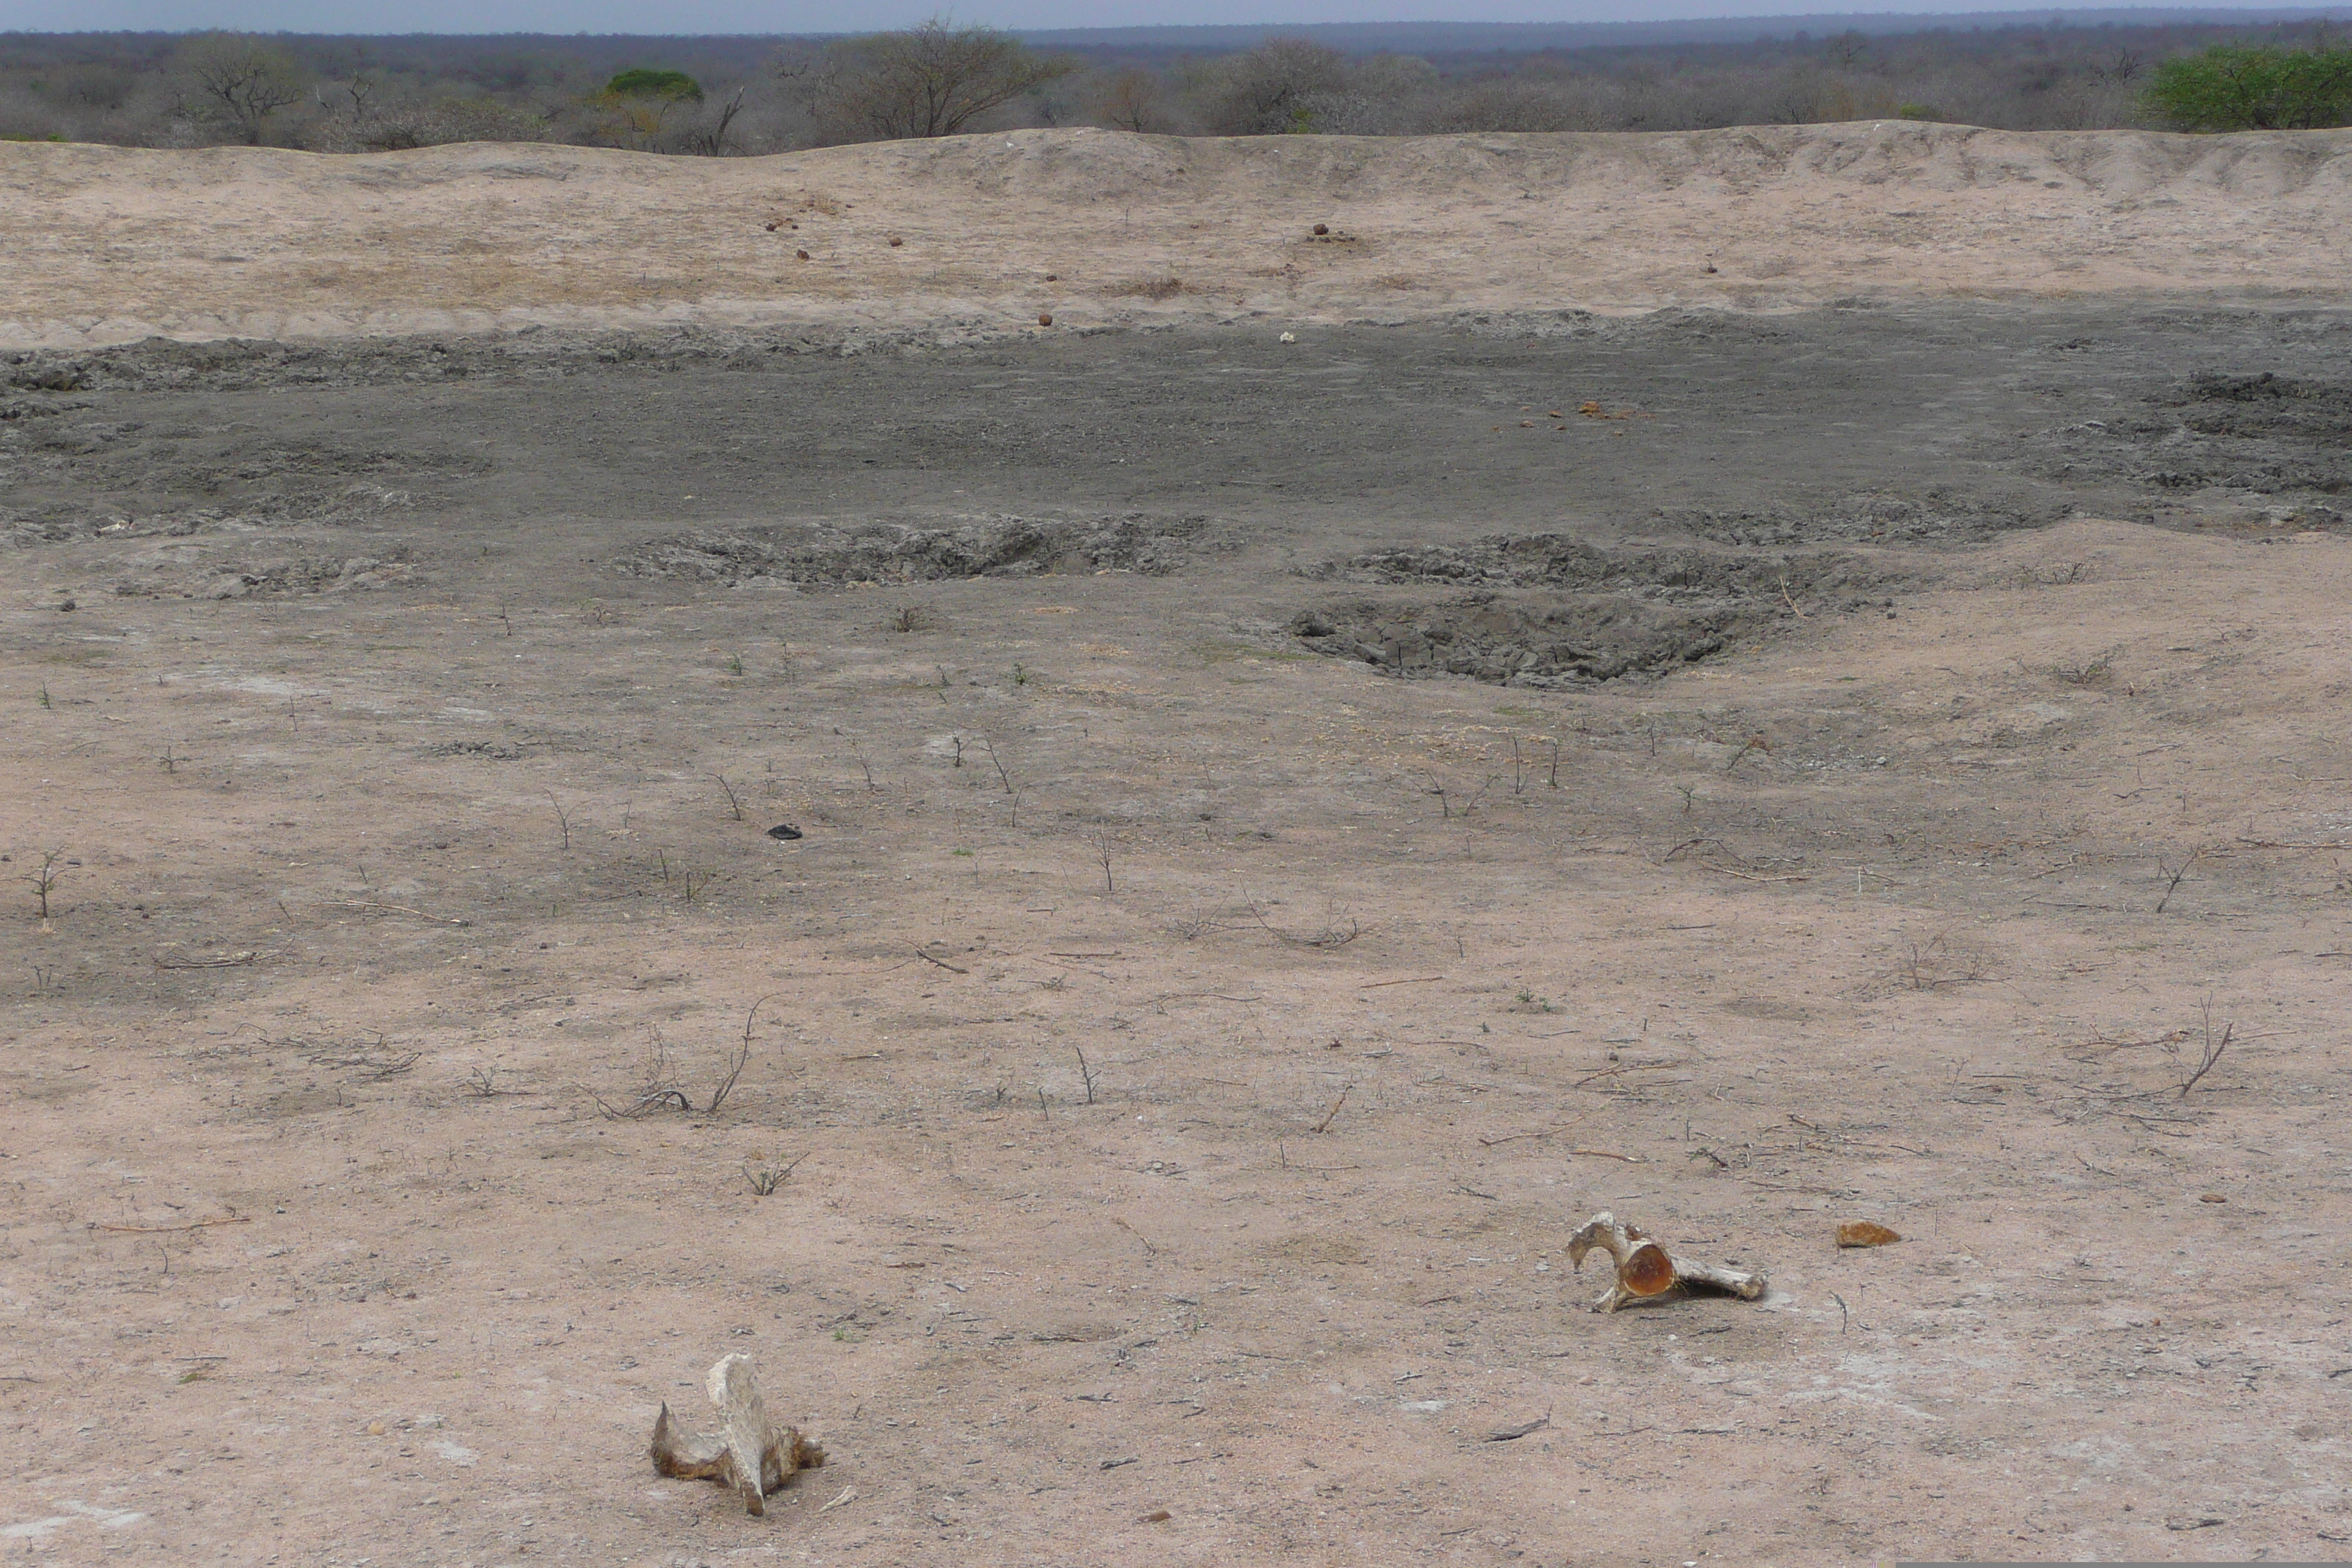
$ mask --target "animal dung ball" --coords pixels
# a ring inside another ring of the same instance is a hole
[[[1870,1247],[1888,1245],[1902,1240],[1900,1234],[1885,1226],[1866,1221],[1843,1222],[1838,1226],[1837,1240],[1839,1247],[1848,1248]]]
[[[772,233],[776,231],[780,226],[778,223],[772,221],[764,226],[765,231]]]
[[[804,249],[798,249],[795,253],[797,260],[805,262],[811,259],[810,253]]]
[[[1318,223],[1313,226],[1312,232],[1317,237],[1328,236],[1330,231],[1327,223]]]
[[[1716,265],[1710,263],[1706,265],[1704,269],[1706,274],[1716,274],[1719,271]]]
[[[1058,281],[1058,274],[1050,272],[1045,275],[1045,281]]]
[[[888,237],[888,245],[892,247],[900,247],[903,244],[903,238],[895,235]]]
[[[1041,313],[1037,319],[1040,327],[1051,327],[1054,322],[1054,317],[1049,313]]]
[[[772,839],[787,842],[801,839],[803,836],[803,831],[789,823],[777,825],[766,831],[766,836]]]

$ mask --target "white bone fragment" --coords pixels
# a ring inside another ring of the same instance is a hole
[[[698,1435],[684,1433],[665,1402],[659,1413],[649,1450],[656,1473],[668,1478],[710,1478],[737,1492],[750,1515],[764,1514],[764,1496],[780,1489],[797,1470],[822,1467],[825,1462],[824,1450],[803,1438],[796,1428],[771,1424],[748,1356],[730,1353],[712,1366],[707,1390],[721,1418],[719,1431]]]
[[[1615,1265],[1615,1279],[1595,1302],[1592,1310],[1612,1312],[1628,1302],[1667,1299],[1695,1290],[1728,1294],[1748,1301],[1762,1298],[1769,1283],[1764,1273],[1738,1269],[1670,1256],[1660,1243],[1645,1236],[1639,1228],[1618,1222],[1609,1211],[1595,1215],[1570,1237],[1568,1247],[1572,1266],[1580,1270],[1585,1257],[1595,1248],[1608,1252]]]

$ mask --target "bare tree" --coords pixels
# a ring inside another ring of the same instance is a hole
[[[1318,108],[1325,108],[1349,89],[1349,61],[1341,52],[1299,38],[1273,38],[1211,67],[1208,116],[1213,132],[1229,135],[1261,135],[1317,131]]]
[[[1093,96],[1090,106],[1096,118],[1109,128],[1145,134],[1166,125],[1160,84],[1156,74],[1131,67],[1108,78]]]
[[[725,155],[730,127],[741,111],[746,88],[740,86],[720,106],[715,123],[706,128],[691,128],[684,132],[683,149],[689,153],[714,157]]]
[[[184,52],[184,67],[190,82],[214,112],[225,116],[247,145],[259,145],[266,121],[278,111],[301,100],[306,94],[299,69],[291,58],[249,37],[215,32],[194,40]]]
[[[934,138],[956,134],[987,113],[1076,69],[1072,60],[1036,55],[1010,35],[984,26],[955,27],[947,17],[935,16],[911,29],[853,38],[830,49],[818,70],[814,108],[827,132],[843,140]]]

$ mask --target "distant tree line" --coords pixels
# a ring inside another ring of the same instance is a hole
[[[273,36],[131,34],[0,34],[0,138],[182,147],[238,142],[350,153],[471,141],[544,142],[719,156],[1025,126],[1093,125],[1134,132],[1222,136],[1674,130],[1896,118],[2028,130],[2143,127],[2219,132],[2336,126],[2352,122],[2352,49],[2313,25],[1998,27],[1454,54],[1349,53],[1305,38],[1275,37],[1216,55],[1104,47],[1045,54],[1001,31],[937,19],[908,30],[838,39]]]

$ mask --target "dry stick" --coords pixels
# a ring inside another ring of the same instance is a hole
[[[2178,869],[2171,871],[2169,880],[2164,892],[2153,912],[2160,914],[2188,871],[2205,852],[2200,848],[2190,853],[2183,861]],[[2166,869],[2164,861],[2160,857],[2158,862],[2160,871]]]
[[[706,1114],[716,1115],[732,1091],[751,1053],[753,1042],[753,1025],[760,1007],[774,994],[771,994],[756,1000],[748,1011],[740,1048],[733,1056],[729,1070],[723,1079],[715,1087]]]
[[[233,966],[251,963],[258,957],[258,950],[222,958],[175,962],[158,957],[152,960],[158,969],[175,970]]]
[[[250,1223],[250,1216],[238,1215],[232,1211],[228,1216],[209,1219],[181,1225],[160,1226],[134,1226],[91,1223],[85,1228],[101,1231],[129,1234],[170,1234],[236,1224]]]
[[[1571,1156],[1579,1155],[1607,1158],[1629,1163],[1649,1163],[1645,1158],[1595,1149],[1577,1148],[1568,1152]]]
[[[1786,876],[1767,876],[1743,871],[1701,860],[1700,865],[1704,868],[1757,883],[1782,883],[1803,882],[1811,880],[1811,877],[1795,875]]]
[[[1103,870],[1106,894],[1115,893],[1112,865],[1113,834],[1106,827],[1098,837],[1097,846],[1097,856]]]
[[[2208,1042],[2201,1063],[2180,1086],[2179,1095],[2184,1100],[2200,1080],[2216,1065],[2231,1042],[2234,1027],[2233,1022],[2226,1026],[2218,1042],[2212,1039],[2209,1016],[2205,1031]]]
[[[724,775],[714,772],[712,775],[719,784],[728,799],[735,819],[739,822],[744,820],[743,812],[735,793],[730,784]]]
[[[1664,1070],[1683,1066],[1683,1062],[1678,1061],[1667,1063],[1631,1064],[1598,1070],[1567,1087],[1580,1088],[1601,1079],[1617,1076],[1624,1073],[1646,1070]]]
[[[1144,1247],[1148,1257],[1155,1258],[1160,1255],[1160,1249],[1140,1232],[1125,1220],[1113,1215],[1112,1222],[1134,1237]]]
[[[969,970],[953,964],[932,955],[919,947],[914,950],[917,955],[938,966],[959,974],[969,974]]]
[[[1096,1076],[1088,1064],[1082,1048],[1074,1046],[1074,1050],[1077,1057],[1081,1071],[1082,1081],[1086,1095],[1086,1103],[1091,1106],[1097,1102],[1096,1087]]]
[[[562,806],[558,798],[551,788],[544,791],[558,816],[562,834],[561,847],[568,851],[569,844],[569,826],[568,815]]]
[[[1284,1169],[1313,1173],[1331,1173],[1360,1170],[1363,1168],[1359,1164],[1319,1166],[1304,1165],[1295,1166],[1289,1165],[1286,1157],[1286,1146],[1278,1140],[1278,1155]]]
[[[1481,1137],[1477,1140],[1483,1146],[1493,1147],[1516,1141],[1548,1138],[1566,1130],[1577,1123],[1573,1121],[1551,1128],[1491,1139]]]
[[[1397,985],[1442,982],[1448,977],[1442,975],[1399,979],[1360,984],[1358,989],[1373,989]]]
[[[1318,1134],[1325,1132],[1340,1110],[1353,1087],[1352,1083],[1343,1088],[1326,1117],[1312,1130]]]
[[[380,903],[346,900],[325,900],[321,907],[334,907],[405,915],[433,922],[456,927],[467,927],[472,924],[469,920],[437,916],[414,909]]]

